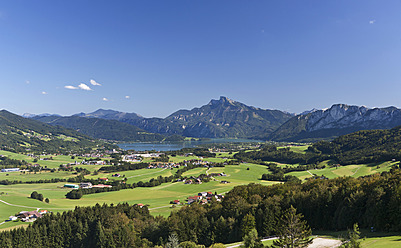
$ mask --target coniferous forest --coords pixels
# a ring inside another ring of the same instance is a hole
[[[4,247],[152,247],[166,244],[173,233],[180,242],[188,241],[207,246],[216,243],[227,243],[240,241],[247,232],[255,228],[261,237],[277,235],[282,214],[292,206],[297,209],[297,213],[302,213],[312,230],[343,230],[352,227],[356,222],[362,228],[372,228],[385,231],[401,231],[401,169],[395,165],[390,171],[359,178],[343,177],[332,179],[311,179],[304,183],[292,182],[267,186],[256,184],[237,186],[226,194],[222,202],[213,201],[207,205],[192,204],[172,213],[168,218],[151,216],[146,206],[122,204],[114,205],[98,205],[91,207],[76,207],[74,211],[47,215],[37,220],[30,227],[0,232],[0,244]]]

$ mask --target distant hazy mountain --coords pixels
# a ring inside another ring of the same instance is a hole
[[[80,113],[73,116],[96,118],[106,119],[113,120],[118,120],[120,121],[126,119],[143,119],[143,117],[135,113],[131,113],[121,112],[113,110],[109,110],[99,109],[94,112],[90,113]]]
[[[295,116],[281,126],[269,136],[269,140],[282,141],[314,141],[322,139],[332,139],[339,136],[361,130],[378,129],[389,129],[401,125],[401,110],[394,107],[380,108],[376,108],[370,109],[363,106],[353,106],[342,104],[334,104],[331,108],[323,110],[316,110],[307,114]]]
[[[150,132],[168,135],[176,134],[184,136],[193,137],[222,138],[264,138],[286,121],[292,117],[292,115],[278,110],[268,110],[252,107],[221,96],[219,100],[211,100],[208,104],[201,107],[190,110],[180,110],[165,118],[134,118],[126,116],[119,119],[119,120],[136,126]]]
[[[123,141],[140,141],[144,142],[161,141],[165,139],[163,135],[151,133],[132,125],[115,120],[111,120],[96,118],[91,118],[75,116],[66,117],[50,116],[36,116],[32,118],[55,126],[61,126],[73,129],[84,134],[94,138],[110,140]]]
[[[304,115],[314,112],[319,110],[315,108],[314,108],[313,109],[305,111],[299,114],[300,115]]]
[[[59,116],[61,115],[53,114],[45,113],[36,115],[36,114],[25,113],[21,115],[22,117],[27,118],[32,118],[36,116],[44,117],[49,116]]]

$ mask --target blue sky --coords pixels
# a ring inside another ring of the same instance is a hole
[[[401,106],[401,1],[296,1],[274,0],[234,1],[153,0],[145,1],[87,1],[83,0],[55,1],[24,1],[14,0],[0,2],[0,83],[1,89],[0,108],[16,113],[54,113],[69,115],[80,112],[90,112],[102,108],[137,113],[147,117],[164,117],[179,109],[189,109],[203,105],[223,95],[246,104],[262,108],[277,109],[298,113],[313,108],[325,108],[337,103],[364,105],[370,107]]]

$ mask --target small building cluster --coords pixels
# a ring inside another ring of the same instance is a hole
[[[43,215],[48,213],[48,211],[46,210],[40,210],[39,212],[36,210],[32,211],[21,211],[18,215],[9,217],[8,221],[16,221],[19,219],[24,222],[32,222],[39,218],[41,218]]]
[[[214,194],[211,192],[201,192],[197,194],[199,195],[188,197],[187,203],[190,204],[195,203],[193,202],[198,202],[202,204],[205,204],[210,202],[213,198],[217,200],[215,201],[221,201],[224,197],[223,195],[219,194]]]
[[[177,182],[184,182],[184,184],[200,184],[202,183],[202,179],[201,177],[197,177],[191,176],[191,177],[183,179],[178,179]]]
[[[140,162],[142,161],[142,157],[140,156],[137,155],[139,154],[132,154],[128,155],[125,155],[122,160],[126,162]]]
[[[179,168],[181,165],[181,163],[171,163],[157,162],[153,162],[155,163],[150,163],[148,167],[146,168],[149,169],[154,169],[161,168],[166,169]],[[182,166],[187,166],[186,164]]]
[[[83,189],[98,188],[112,188],[112,185],[100,184],[94,185],[93,186],[91,182],[82,182],[78,185],[74,184],[65,184],[64,187],[65,188],[79,189],[79,188]]]

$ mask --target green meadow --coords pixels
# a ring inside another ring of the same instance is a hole
[[[178,199],[184,203],[188,196],[192,196],[204,191],[208,191],[220,193],[224,193],[230,190],[235,186],[252,182],[258,182],[267,185],[273,184],[274,182],[265,182],[260,180],[261,174],[267,171],[265,166],[253,164],[243,164],[239,165],[229,165],[225,167],[214,167],[209,170],[210,173],[216,173],[223,172],[228,175],[224,177],[215,177],[216,181],[211,181],[207,183],[187,185],[181,182],[171,183],[166,183],[156,187],[148,188],[139,188],[110,192],[87,195],[78,200],[65,199],[65,194],[71,190],[62,188],[63,182],[57,183],[33,184],[0,185],[0,192],[4,192],[0,199],[6,202],[18,206],[11,206],[0,202],[0,220],[4,220],[20,211],[31,210],[38,208],[53,211],[60,211],[72,209],[76,206],[88,206],[97,203],[112,203],[127,202],[131,204],[140,203],[149,205],[152,213],[156,215],[162,215],[166,216],[173,210],[168,202]],[[139,170],[119,172],[128,178],[128,183],[149,180],[160,175],[166,176],[171,175],[176,170],[164,169],[143,169]],[[67,177],[72,175],[66,172],[42,173],[27,175],[22,175],[18,172],[14,172],[16,176],[11,176],[19,180],[24,177],[31,176],[30,180],[43,178],[53,175],[63,176]],[[45,198],[50,198],[49,204],[28,198],[33,191],[43,194]],[[207,168],[202,167],[184,172],[185,176],[198,175],[206,172]],[[109,176],[113,173],[106,174],[100,173],[96,176],[88,176],[95,178]],[[5,228],[10,227],[11,223],[4,223],[0,228]],[[231,181],[227,185],[220,182],[222,180]]]
[[[290,175],[296,176],[302,180],[313,176],[313,174],[320,176],[322,175],[328,178],[333,178],[345,176],[357,177],[379,173],[390,170],[391,166],[397,162],[384,162],[382,163],[363,164],[357,165],[351,165],[335,167],[320,169],[314,169],[306,171],[294,172],[287,173]]]
[[[66,199],[65,194],[71,190],[62,188],[63,182],[57,183],[0,185],[0,200],[5,202],[0,202],[0,222],[21,211],[44,209],[55,212],[71,210],[76,206],[89,206],[99,203],[114,204],[124,202],[135,204],[141,203],[149,206],[152,214],[157,215],[168,216],[173,211],[177,210],[181,206],[171,206],[170,201],[178,199],[184,204],[188,197],[204,191],[216,192],[220,194],[227,192],[236,186],[251,183],[260,183],[264,185],[271,185],[278,182],[260,180],[262,174],[269,173],[267,166],[251,163],[242,163],[238,165],[227,165],[223,167],[213,167],[209,169],[205,167],[200,167],[184,172],[182,176],[195,176],[208,173],[224,173],[228,176],[217,176],[208,183],[186,185],[182,182],[166,183],[156,187],[148,188],[139,188],[85,195],[79,200]],[[342,176],[349,176],[356,177],[386,171],[391,168],[392,162],[379,163],[381,164],[353,165],[345,166],[289,173],[302,179],[310,177],[314,174],[321,175],[331,178]],[[130,184],[141,181],[145,182],[158,176],[166,177],[174,174],[177,169],[144,169],[118,172],[122,177],[112,177],[113,173],[100,173],[96,175],[86,175],[87,179],[96,179],[100,177],[106,177],[112,180],[121,180],[125,177]],[[55,171],[57,172],[28,172],[24,173],[18,172],[0,173],[0,180],[9,180],[32,181],[55,178],[67,178],[77,176],[72,172]],[[60,164],[70,163],[82,159],[62,156],[53,156],[53,160],[39,160],[38,163],[49,168],[58,168]],[[364,244],[371,245],[365,247],[376,247],[377,242],[388,242],[392,245],[396,238],[389,237],[381,238],[372,237],[365,240]],[[24,155],[1,151],[0,154],[6,155],[11,158],[23,160],[33,163],[32,158]],[[51,200],[49,204],[28,198],[34,190]],[[224,162],[226,158],[230,159],[233,154],[223,153],[217,153],[217,158],[205,158],[204,160],[215,162]],[[0,225],[0,229],[9,229],[19,225],[27,225],[21,222],[6,222]],[[181,162],[185,160],[198,159],[197,157],[172,156],[170,162]],[[99,165],[77,165],[92,171],[99,169]],[[307,147],[294,147],[290,147],[298,152],[304,152]],[[324,161],[324,165],[329,165],[331,161]],[[230,183],[224,184],[220,181],[227,181]],[[286,166],[284,163],[279,166]]]
[[[4,180],[13,181],[15,180],[24,182],[29,181],[45,180],[49,180],[53,178],[67,178],[77,176],[70,172],[60,171],[51,172],[49,171],[42,171],[37,173],[33,172],[14,172],[0,173],[0,180]]]
[[[399,233],[389,232],[372,232],[366,229],[361,229],[360,232],[361,232],[360,236],[361,246],[363,248],[401,248],[401,237]],[[313,233],[319,237],[332,239],[341,239],[341,237],[346,237],[347,233],[346,231],[330,232],[324,232],[318,231]]]

